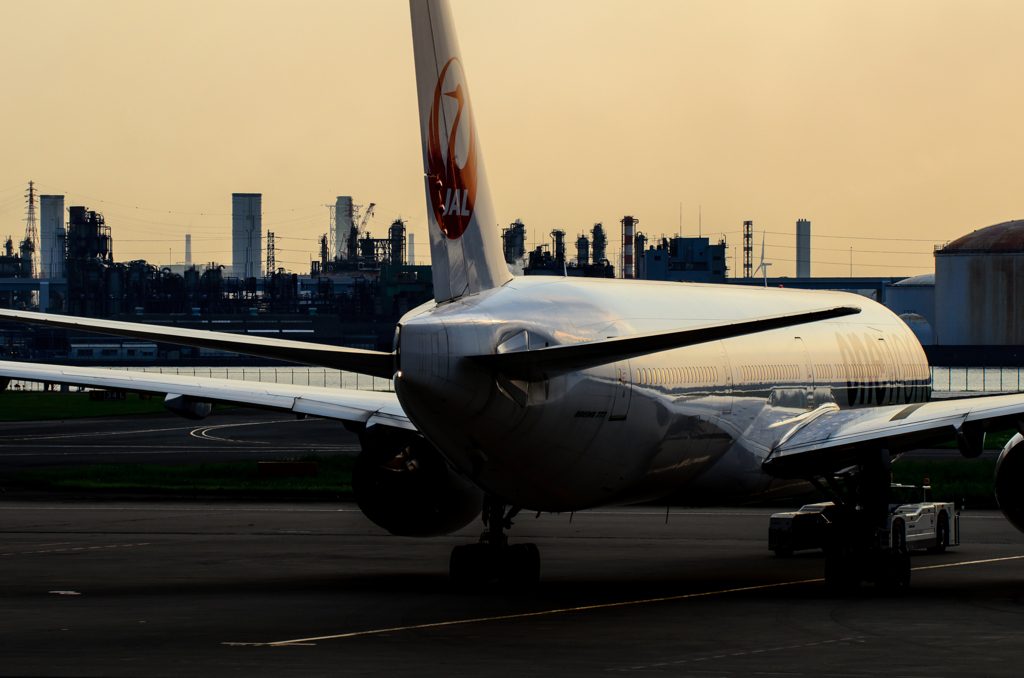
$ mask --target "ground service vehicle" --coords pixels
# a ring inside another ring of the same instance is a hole
[[[910,550],[925,549],[934,552],[943,552],[947,547],[960,545],[959,514],[953,502],[930,502],[930,485],[891,484],[892,496],[887,523],[889,535],[889,548]],[[796,551],[823,548],[828,548],[833,537],[828,531],[838,513],[833,501],[804,505],[796,512],[782,512],[771,515],[769,529],[769,549],[779,556],[788,556]],[[915,502],[912,495],[921,500]]]

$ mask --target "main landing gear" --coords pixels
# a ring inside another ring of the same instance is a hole
[[[540,565],[539,552],[535,544],[530,543],[509,545],[505,530],[511,528],[513,518],[520,510],[513,506],[505,514],[505,505],[488,496],[484,501],[483,519],[486,529],[481,536],[479,543],[458,546],[453,549],[450,561],[450,579],[459,586],[470,587],[485,584],[495,580],[516,584],[534,584],[539,580]]]
[[[825,555],[825,578],[828,588],[838,592],[852,591],[863,582],[872,582],[878,587],[890,592],[903,592],[909,587],[911,574],[910,559],[906,543],[906,530],[904,520],[890,516],[890,457],[888,451],[876,449],[866,452],[858,458],[858,473],[832,477],[827,487],[839,510],[826,532]],[[817,478],[813,482],[821,489],[825,489]]]

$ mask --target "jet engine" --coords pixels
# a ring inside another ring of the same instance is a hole
[[[211,402],[202,401],[191,397],[178,394],[169,394],[166,395],[163,403],[166,409],[183,418],[191,420],[201,420],[208,416],[214,407]]]
[[[370,426],[360,436],[363,450],[356,459],[353,471],[353,489],[358,506],[371,521],[395,535],[425,537],[448,534],[469,524],[480,514],[484,494],[466,479],[451,469],[437,449],[419,434],[389,427]]]
[[[995,492],[997,503],[1007,519],[1020,530],[1024,532],[1024,437],[1019,432],[1009,440],[999,455],[996,467],[995,484]]]

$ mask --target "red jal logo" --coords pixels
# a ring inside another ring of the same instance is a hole
[[[431,182],[429,193],[435,220],[449,239],[457,239],[464,233],[472,217],[477,190],[477,159],[475,129],[472,113],[461,65],[455,57],[446,63],[439,76],[433,99],[429,122],[429,132],[427,146],[427,160]],[[464,124],[468,127],[468,143],[464,158],[457,151],[460,127]],[[449,129],[450,107],[442,106],[442,96],[452,98],[458,105]],[[447,132],[447,143],[445,148],[441,142],[443,130]],[[447,88],[444,83],[452,68]]]

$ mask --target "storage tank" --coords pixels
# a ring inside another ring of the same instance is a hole
[[[583,234],[578,236],[576,243],[577,253],[577,266],[585,266],[589,264],[589,239]]]
[[[922,346],[932,345],[934,342],[932,327],[924,317],[919,314],[913,313],[906,313],[899,316],[914,334]]]
[[[927,273],[905,279],[890,285],[886,285],[885,292],[885,306],[898,315],[911,314],[921,315],[929,326],[929,335],[936,325],[935,306],[935,273]]]
[[[559,264],[564,264],[566,258],[565,255],[565,230],[556,229],[551,232],[551,236],[553,240],[554,254],[555,261]]]
[[[592,260],[596,265],[607,259],[606,255],[607,237],[604,231],[602,223],[595,223],[592,232],[592,244],[593,248],[592,255]]]
[[[941,345],[1024,345],[1024,220],[1014,220],[977,230],[935,250],[935,304],[936,308],[935,343]]]
[[[400,219],[395,219],[389,228],[389,234],[391,259],[389,263],[396,265],[403,265],[405,262],[405,243],[406,231],[405,222]]]

